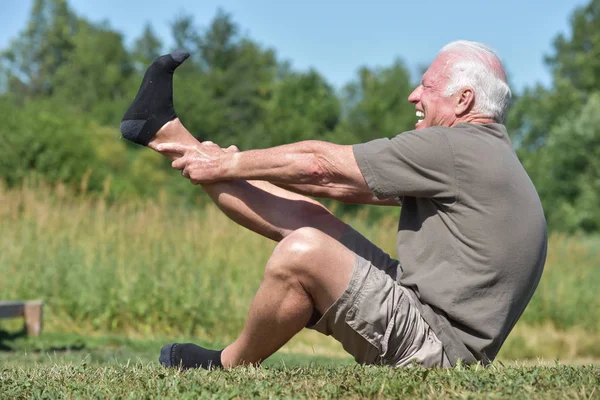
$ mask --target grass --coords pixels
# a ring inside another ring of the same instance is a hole
[[[9,190],[0,186],[0,276],[9,278],[0,280],[0,289],[3,299],[42,299],[45,303],[45,327],[46,331],[92,335],[115,334],[131,338],[178,337],[195,337],[201,340],[229,342],[238,334],[246,317],[248,306],[261,280],[263,268],[275,244],[230,222],[213,206],[194,208],[180,206],[167,195],[158,196],[158,201],[130,201],[109,204],[102,199],[84,195],[74,196],[68,188],[26,184],[22,187]],[[600,241],[596,238],[552,235],[546,268],[536,294],[500,353],[504,359],[600,358],[600,296],[595,295],[600,279]],[[392,217],[373,217],[367,212],[359,212],[346,220],[390,253],[394,254],[396,219]],[[330,345],[335,353],[340,348]],[[0,328],[6,324],[0,319]]]
[[[543,367],[508,367],[492,369],[425,370],[415,369],[394,370],[381,368],[356,366],[336,367],[320,365],[297,367],[281,365],[268,368],[245,368],[232,371],[193,371],[182,373],[164,370],[154,365],[138,362],[127,365],[91,366],[84,362],[77,364],[52,365],[35,368],[24,368],[16,372],[0,370],[0,382],[4,397],[13,399],[28,398],[227,398],[399,398],[415,399],[464,398],[551,399],[561,398],[578,399],[598,399],[598,368],[593,366],[576,368],[567,366]]]
[[[9,190],[0,187],[0,291],[3,299],[42,299],[45,303],[45,331],[39,339],[22,337],[20,320],[0,320],[0,398],[242,398],[257,397],[282,398],[567,398],[580,399],[600,398],[600,366],[594,365],[600,357],[600,298],[594,294],[600,281],[600,242],[597,238],[551,235],[547,267],[533,300],[502,349],[499,361],[487,368],[460,366],[450,370],[395,369],[357,366],[335,340],[305,330],[259,368],[242,368],[231,371],[196,371],[180,372],[161,368],[156,361],[160,346],[170,340],[191,341],[217,348],[226,344],[241,330],[251,300],[261,280],[262,270],[275,244],[242,229],[224,218],[214,206],[192,209],[179,206],[165,195],[156,202],[130,201],[112,204],[85,195],[75,196],[65,187],[26,186]],[[394,253],[396,219],[362,212],[350,217],[348,222],[388,251]]]
[[[0,361],[3,366],[15,369],[38,366],[49,366],[60,364],[85,363],[89,365],[113,365],[137,363],[156,364],[160,348],[165,344],[172,341],[185,342],[191,341],[212,348],[223,348],[223,343],[215,342],[199,341],[195,338],[134,339],[114,335],[92,336],[76,334],[54,333],[46,333],[37,338],[33,338],[18,334],[0,331]],[[278,352],[262,365],[269,366],[278,364],[293,365],[303,365],[322,362],[329,365],[349,365],[354,363],[351,357],[344,353],[339,353],[333,356],[318,354],[318,350],[311,355],[292,345]]]
[[[498,363],[486,368],[476,366],[426,370],[419,368],[392,369],[381,367],[356,365],[348,358],[317,357],[300,354],[277,353],[260,368],[246,367],[230,371],[178,371],[162,368],[156,363],[157,351],[164,342],[153,340],[135,340],[119,337],[90,337],[71,334],[46,334],[39,339],[21,338],[10,340],[0,353],[0,398],[203,398],[416,398],[435,399],[444,398],[577,399],[600,398],[600,365],[588,365],[572,366],[555,363],[549,365],[513,363],[507,364]]]

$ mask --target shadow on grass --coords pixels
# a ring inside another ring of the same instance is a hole
[[[1,329],[0,330],[0,352],[15,352],[25,350],[31,353],[64,352],[85,350],[86,346],[84,342],[80,340],[66,344],[51,340],[49,341],[45,338],[32,337],[28,336],[25,327],[21,331],[11,332]]]
[[[25,328],[23,330],[16,332],[11,332],[0,330],[0,351],[13,351],[13,348],[5,343],[13,341],[17,339],[22,338],[27,336]]]
[[[0,328],[0,365],[22,366],[46,362],[58,363],[67,362],[85,362],[97,364],[123,364],[131,361],[149,363],[157,363],[160,349],[166,340],[151,339],[147,340],[132,339],[118,336],[90,336],[73,333],[44,332],[38,337],[28,337],[24,331],[12,332],[6,331]],[[263,365],[271,367],[284,366],[291,367],[313,365],[345,365],[354,363],[351,358],[332,358],[311,354],[291,354],[278,352],[268,359]],[[210,348],[223,348],[222,344],[199,341],[200,344]],[[194,342],[194,340],[182,338],[179,342]]]

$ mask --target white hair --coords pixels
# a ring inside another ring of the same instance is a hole
[[[451,70],[444,94],[446,96],[451,96],[455,94],[461,89],[468,87],[473,89],[475,100],[473,111],[491,118],[498,122],[502,122],[511,100],[511,91],[508,85],[499,56],[493,49],[482,43],[460,40],[448,44],[441,49],[439,54],[446,53],[452,53],[459,56],[449,62]]]

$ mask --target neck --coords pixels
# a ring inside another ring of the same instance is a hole
[[[462,123],[484,124],[496,123],[498,122],[489,117],[480,115],[467,115],[456,119],[455,125]]]

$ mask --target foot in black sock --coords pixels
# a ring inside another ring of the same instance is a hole
[[[147,70],[145,74],[138,93],[122,119],[120,126],[121,133],[125,139],[144,146],[148,145],[153,135],[165,124],[176,117],[173,104],[173,74],[176,68],[180,65],[189,57],[189,53],[181,51],[174,52],[157,58]]]
[[[206,349],[197,345],[189,343],[171,343],[162,347],[160,354],[159,361],[164,367],[172,367],[185,369],[196,368],[213,369],[222,368],[221,357],[222,350],[218,351]]]

